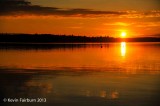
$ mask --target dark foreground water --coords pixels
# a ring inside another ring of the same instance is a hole
[[[160,94],[160,54],[160,43],[127,43],[124,42],[120,43],[96,44],[65,44],[39,45],[22,46],[18,45],[10,46],[0,46],[0,97],[1,105],[8,106],[31,106],[29,105],[38,106],[106,106],[160,106],[160,100],[159,102]]]

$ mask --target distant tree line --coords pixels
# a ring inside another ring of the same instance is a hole
[[[160,38],[156,37],[148,37],[132,38],[115,38],[107,36],[101,37],[103,36],[95,37],[82,36],[66,35],[62,35],[46,34],[15,34],[1,33],[0,36],[0,42],[3,43],[1,42],[16,43],[90,43],[107,42],[120,42],[124,41],[129,42],[160,42]]]

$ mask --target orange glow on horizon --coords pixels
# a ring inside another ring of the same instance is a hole
[[[3,22],[0,29],[0,33],[19,33],[36,34],[34,33],[41,34],[52,34],[63,35],[63,34],[67,35],[96,36],[107,36],[115,37],[126,38],[131,37],[129,38],[136,37],[145,37],[149,35],[154,35],[160,32],[159,31],[160,22],[148,22],[145,18],[144,21],[140,22],[139,23],[137,19],[131,20],[126,20],[122,18],[122,20],[118,22],[116,17],[114,20],[103,17],[105,18],[98,17],[94,19],[93,18],[88,16],[87,18],[77,17],[72,16],[74,17],[56,16],[58,17],[52,16],[47,16],[25,15],[21,16],[22,15],[14,17],[12,16],[0,16],[0,22]]]

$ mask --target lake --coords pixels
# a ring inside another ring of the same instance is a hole
[[[76,44],[36,44],[28,45],[0,46],[0,94],[1,104],[7,106],[26,106],[30,105],[47,106],[99,106],[160,106],[159,97],[160,99],[160,54],[160,43],[138,43],[140,42],[134,43],[120,42],[118,43],[90,43],[82,44],[84,43]],[[27,99],[23,101],[22,99]],[[40,97],[40,101],[38,100]]]

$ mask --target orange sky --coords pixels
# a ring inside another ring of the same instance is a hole
[[[119,37],[121,32],[125,31],[128,37],[154,36],[153,35],[159,36],[160,32],[159,27],[160,29],[160,10],[156,4],[158,1],[156,0],[143,2],[145,0],[139,0],[137,7],[133,6],[129,7],[128,5],[134,1],[129,0],[126,2],[128,0],[122,0],[123,2],[118,1],[120,0],[114,0],[109,2],[105,2],[107,7],[107,5],[111,4],[107,9],[104,4],[104,0],[96,1],[98,0],[93,0],[93,4],[87,8],[86,5],[89,5],[88,2],[92,2],[90,0],[86,3],[80,3],[79,7],[76,8],[75,5],[79,3],[79,0],[76,3],[71,0],[74,5],[69,4],[65,4],[65,1],[60,4],[57,0],[53,0],[52,2],[41,0],[39,2],[31,1],[32,4],[26,4],[22,6],[17,3],[14,4],[14,6],[9,4],[8,2],[4,2],[3,6],[1,6],[0,17],[0,33],[40,33],[61,34],[65,34],[69,35],[72,34],[76,35],[97,36],[108,36]],[[94,3],[99,3],[97,8]],[[120,3],[119,7],[116,7],[117,3]],[[142,10],[139,8],[141,3]],[[10,0],[13,1],[15,0]]]

